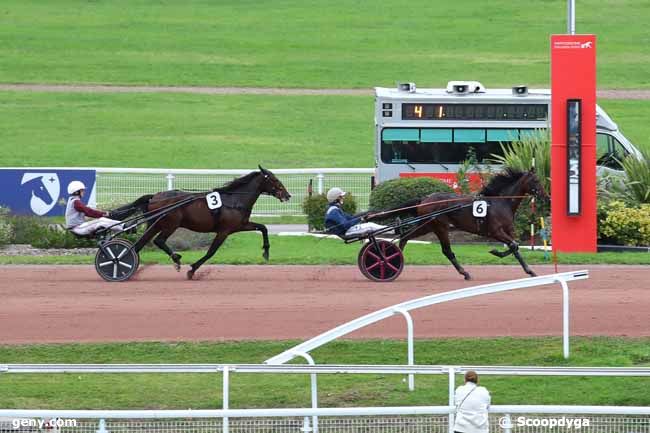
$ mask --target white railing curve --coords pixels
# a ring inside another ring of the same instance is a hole
[[[569,295],[567,282],[578,280],[587,279],[589,275],[588,270],[582,270],[508,281],[476,286],[432,295],[400,303],[363,316],[332,329],[266,360],[266,364],[283,364],[294,358],[296,353],[307,353],[340,337],[397,314],[405,315],[409,311],[437,304],[481,295],[528,288],[559,283],[562,287],[563,299],[563,353],[565,358],[569,357]],[[409,316],[405,316],[407,320],[407,337],[409,345],[409,365],[413,365],[412,349],[413,345],[413,326]]]

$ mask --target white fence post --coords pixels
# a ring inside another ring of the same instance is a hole
[[[310,373],[311,385],[311,401],[313,410],[318,408],[318,401],[317,378],[317,373]],[[310,354],[305,352],[295,352],[295,355],[302,357],[307,361],[309,365],[315,365],[314,361]],[[312,431],[316,433],[318,432],[318,416],[313,416],[312,419],[313,428]]]
[[[322,173],[318,173],[317,176],[318,185],[317,186],[318,190],[318,194],[323,194],[324,190],[324,174]]]
[[[568,286],[565,280],[560,277],[558,280],[562,287],[563,297],[563,354],[565,359],[568,359],[570,355],[569,350],[569,293]]]
[[[106,429],[106,425],[105,418],[104,420],[103,418],[99,420],[99,424],[98,429],[96,432],[97,433],[111,433]]]
[[[173,190],[174,188],[174,180],[175,176],[171,173],[168,173],[166,177],[167,181],[167,190]]]
[[[448,371],[449,379],[449,388],[448,392],[449,406],[450,408],[455,407],[455,367],[449,367]],[[450,411],[448,418],[448,433],[454,433],[454,420],[455,422],[454,412]]]
[[[224,410],[229,409],[229,366],[223,366],[222,387],[222,406]],[[229,421],[228,417],[223,417],[222,421],[223,429],[223,433],[229,433]]]
[[[397,309],[396,312],[400,314],[405,318],[407,325],[407,344],[408,348],[407,351],[408,365],[413,367],[414,363],[414,352],[413,329],[413,323],[411,315],[405,310],[401,309]],[[409,373],[408,378],[408,386],[410,391],[414,391],[414,375]]]

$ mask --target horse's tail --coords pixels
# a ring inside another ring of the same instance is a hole
[[[154,195],[152,194],[148,194],[140,197],[133,202],[117,208],[111,211],[109,215],[111,219],[119,220],[121,221],[125,219],[138,212],[146,213],[149,202]]]

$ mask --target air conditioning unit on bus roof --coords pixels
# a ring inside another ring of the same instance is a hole
[[[460,95],[472,93],[485,93],[486,91],[485,87],[481,83],[477,81],[449,81],[446,89],[447,93],[459,94]]]

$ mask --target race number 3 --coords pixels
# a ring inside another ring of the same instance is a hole
[[[480,200],[478,201],[474,201],[473,204],[473,216],[479,218],[485,217],[487,214],[487,208],[488,206],[486,201]]]
[[[222,204],[221,198],[219,192],[213,192],[206,195],[206,200],[208,208],[212,210],[220,208]]]

